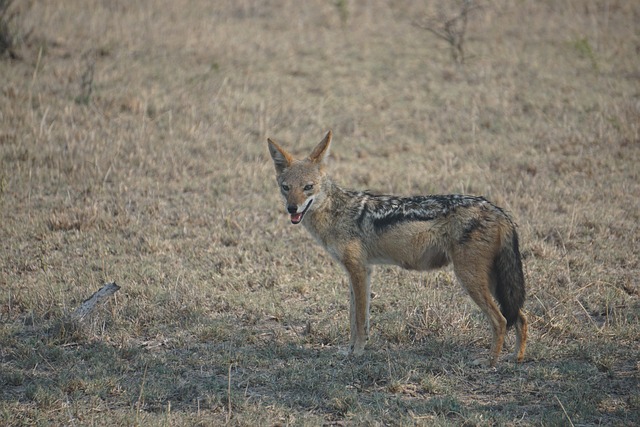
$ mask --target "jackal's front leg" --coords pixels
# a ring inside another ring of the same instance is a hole
[[[369,333],[370,287],[370,277],[371,269],[365,263],[354,260],[345,260],[344,266],[348,273],[350,278],[350,353],[357,355],[362,353]]]

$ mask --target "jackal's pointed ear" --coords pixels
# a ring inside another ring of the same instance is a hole
[[[333,132],[329,131],[324,138],[314,149],[309,157],[310,160],[314,163],[320,163],[325,159],[329,152],[330,145],[332,137],[332,133]]]
[[[278,174],[282,173],[286,168],[290,166],[293,161],[293,157],[285,150],[272,140],[268,137],[268,145],[270,154],[274,162],[275,167]]]

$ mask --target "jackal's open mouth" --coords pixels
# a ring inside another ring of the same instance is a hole
[[[294,224],[298,224],[302,221],[303,217],[311,205],[313,201],[313,199],[311,199],[308,203],[307,205],[302,212],[298,213],[291,214],[291,222]]]

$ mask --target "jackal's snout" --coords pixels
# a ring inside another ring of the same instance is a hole
[[[288,203],[286,208],[290,216],[291,222],[294,224],[299,224],[302,220],[304,216],[307,212],[313,202],[312,198],[306,201],[302,204]]]

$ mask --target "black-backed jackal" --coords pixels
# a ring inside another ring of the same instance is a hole
[[[501,351],[507,328],[514,325],[517,337],[515,356],[516,361],[523,361],[527,336],[527,322],[522,310],[525,297],[524,278],[518,244],[518,236],[513,221],[505,211],[481,197],[462,195],[436,195],[409,197],[398,197],[344,189],[334,183],[325,173],[324,160],[328,153],[332,135],[329,131],[324,139],[316,146],[308,158],[298,160],[272,140],[268,139],[268,147],[276,169],[277,181],[292,223],[302,223],[309,231],[345,269],[349,276],[351,285],[350,326],[350,353],[359,354],[363,351],[369,330],[371,264],[394,264],[411,270],[426,270],[438,268],[452,263],[455,274],[468,293],[489,319],[493,333],[493,343],[488,363],[494,367]]]

